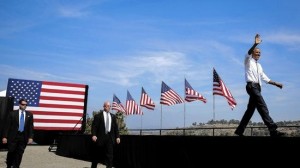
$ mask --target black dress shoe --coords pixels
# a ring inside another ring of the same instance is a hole
[[[272,131],[271,133],[270,131],[270,136],[273,137],[281,137],[287,135],[285,133],[277,131]]]
[[[241,133],[237,131],[234,132],[234,133],[239,136],[242,137],[244,136],[243,133]]]

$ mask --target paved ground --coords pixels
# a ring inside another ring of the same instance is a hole
[[[20,168],[89,168],[91,165],[91,163],[86,161],[79,160],[71,158],[64,157],[57,155],[56,155],[54,151],[50,152],[48,150],[49,146],[29,145],[28,145],[23,156],[23,159]],[[0,168],[6,168],[6,163],[5,165],[7,151],[3,150],[5,151],[0,151]],[[100,164],[98,164],[98,168],[105,168],[105,166]]]

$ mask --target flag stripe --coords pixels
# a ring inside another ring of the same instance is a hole
[[[51,89],[47,89],[42,87],[41,92],[50,93],[57,93],[68,94],[83,95],[84,95],[84,92],[80,91],[75,91],[67,90],[63,90]]]
[[[75,127],[76,128],[66,125],[62,124],[56,125],[58,124],[52,125],[41,125],[40,127],[39,123],[37,123],[34,128],[37,130],[42,130],[57,131],[71,131],[69,130],[76,131],[81,130],[81,126],[83,125],[79,124]]]
[[[34,122],[43,123],[63,123],[74,124],[78,124],[76,123],[81,124],[82,122],[83,121],[73,120],[68,120],[54,119],[50,120],[46,119],[34,119]]]
[[[50,104],[40,103],[40,107],[49,107],[53,108],[51,107],[56,108],[61,108],[74,109],[78,109],[83,110],[83,107],[81,106],[70,105],[56,104]]]
[[[84,88],[87,86],[82,84],[68,83],[53,82],[49,81],[43,81],[43,84],[45,84],[45,86],[49,86],[47,85],[51,86],[49,85],[55,86],[59,86],[61,88],[66,89],[62,86],[70,87],[79,88]]]
[[[35,122],[35,127],[39,127],[40,128],[46,127],[51,128],[51,127],[55,128],[56,127],[59,131],[60,129],[60,128],[64,127],[66,131],[67,130],[73,130],[73,129],[75,126],[75,124],[71,123],[73,124],[65,123],[43,123],[37,122],[36,124]],[[81,126],[81,124],[77,124],[76,127],[76,128],[80,128]],[[71,129],[66,129],[66,128],[70,128]]]
[[[69,116],[55,115],[57,116],[53,115],[36,115],[35,114],[34,119],[46,119],[51,121],[54,120],[58,119],[63,120],[73,120],[78,122],[81,118],[81,116]]]
[[[44,112],[38,111],[30,111],[35,115],[56,115],[68,117],[69,116],[77,116],[82,117],[82,114],[80,113],[74,113],[66,112],[68,113],[64,112],[52,112],[42,111]]]
[[[85,97],[85,95],[81,95],[69,94],[64,94],[52,93],[46,92],[42,92],[40,93],[42,97],[44,96],[53,97],[53,99],[56,98],[56,99],[61,98],[75,98],[82,99],[82,101]]]
[[[82,116],[82,110],[78,109],[74,109],[58,108],[53,108],[37,107],[32,107],[28,106],[27,109],[27,110],[32,111],[46,112],[50,111],[53,112],[59,112],[74,113],[81,113]],[[14,109],[18,109],[20,107],[18,106],[14,106]]]
[[[45,100],[54,100],[63,101],[78,102],[83,102],[84,101],[84,97],[82,98],[77,98],[63,97],[56,97],[44,96],[40,96],[40,99]]]
[[[78,102],[70,101],[62,101],[48,100],[41,99],[40,102],[40,104],[51,104],[56,105],[54,104],[69,105],[79,106],[83,107],[84,106],[84,102],[80,102],[76,101]]]

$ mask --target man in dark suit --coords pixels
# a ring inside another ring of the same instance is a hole
[[[108,168],[112,168],[113,164],[113,151],[114,145],[115,143],[119,144],[120,142],[120,138],[118,126],[115,115],[110,113],[110,108],[111,108],[109,100],[103,103],[103,110],[100,111],[100,113],[96,114],[93,121],[91,130],[92,134],[92,140],[95,146],[96,154],[94,151],[92,158],[92,163],[91,168],[96,168],[100,158],[101,154],[98,153],[100,152],[105,152],[105,157],[106,167]]]
[[[19,167],[21,163],[23,154],[27,145],[33,142],[33,129],[34,131],[33,122],[33,114],[30,112],[25,110],[27,106],[27,100],[25,99],[20,99],[19,102],[19,108],[20,109],[9,112],[5,126],[3,132],[2,142],[3,144],[7,144],[8,149],[6,161],[7,167],[9,168],[13,167],[14,168],[19,168]]]

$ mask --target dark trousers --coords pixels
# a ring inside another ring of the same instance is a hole
[[[24,135],[23,133],[18,133],[15,138],[16,139],[11,140],[8,143],[8,149],[6,161],[7,167],[19,168],[22,160],[23,154],[27,145],[27,141],[25,140]]]
[[[104,138],[103,140],[103,144],[99,145],[95,144],[93,144],[92,155],[92,163],[91,168],[97,168],[97,164],[104,161],[104,163],[106,166],[106,168],[112,168],[113,164],[113,143],[111,138],[108,134],[104,137],[98,137],[100,138]]]
[[[277,126],[272,119],[269,114],[269,111],[261,93],[261,88],[259,84],[258,83],[254,83],[248,82],[246,86],[246,90],[249,96],[249,100],[248,104],[247,109],[244,114],[241,120],[239,125],[236,130],[237,133],[242,134],[243,134],[244,131],[247,125],[254,113],[255,109],[258,111],[264,123],[268,128],[270,132],[276,131],[277,127]]]

